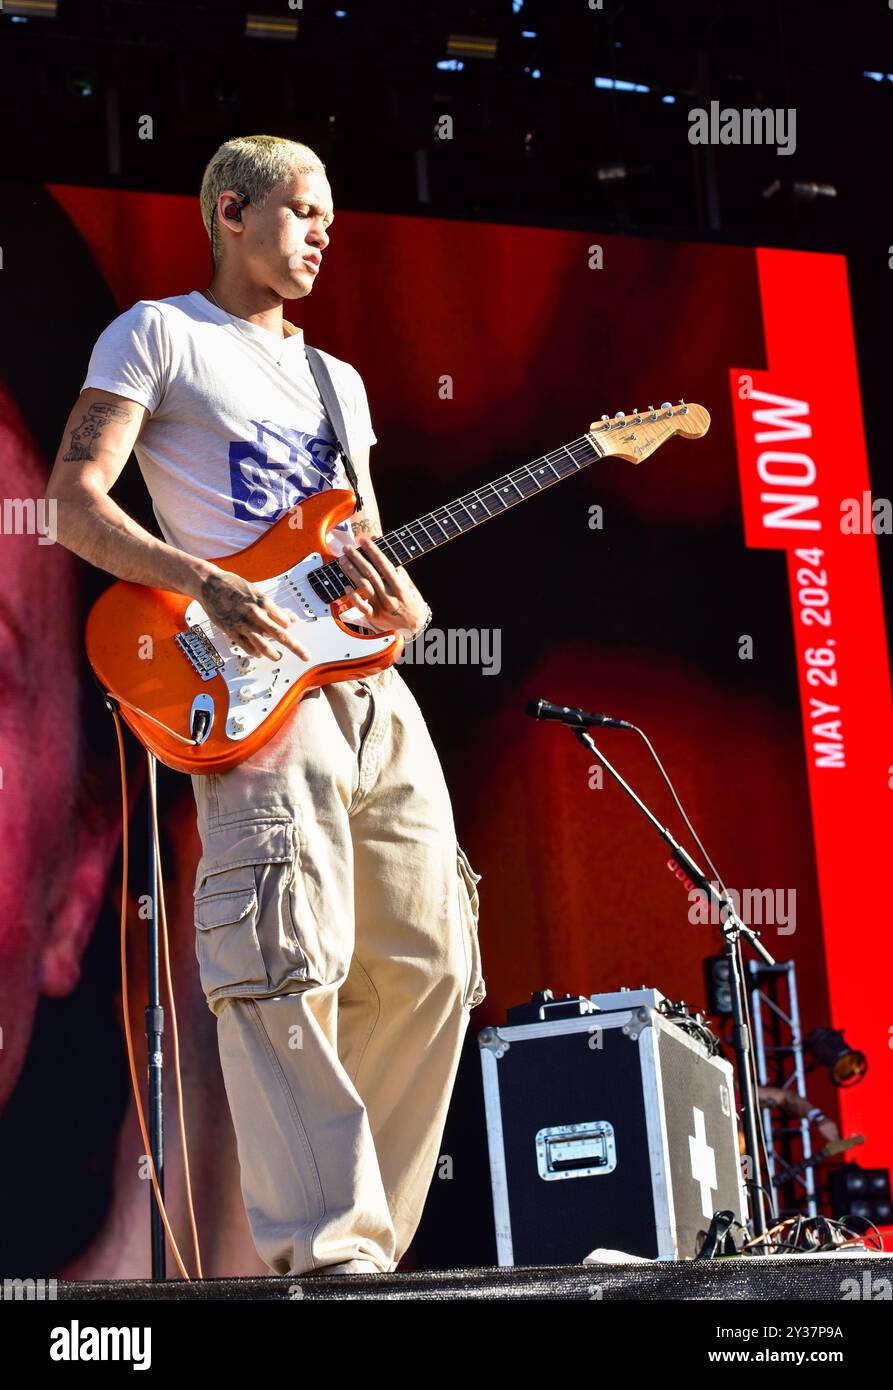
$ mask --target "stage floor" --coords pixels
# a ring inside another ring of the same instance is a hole
[[[186,1281],[178,1278],[162,1282],[144,1280],[56,1282],[55,1297],[60,1301],[147,1301],[188,1299],[202,1301],[281,1301],[334,1299],[435,1300],[443,1299],[663,1301],[889,1301],[893,1287],[893,1254],[856,1252],[838,1252],[819,1255],[782,1255],[769,1258],[733,1258],[705,1261],[498,1267],[402,1274],[241,1278]]]

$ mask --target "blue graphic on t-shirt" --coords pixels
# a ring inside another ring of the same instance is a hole
[[[288,510],[314,493],[333,486],[350,487],[334,438],[322,433],[312,434],[266,420],[251,420],[257,436],[251,441],[231,441],[229,445],[229,463],[233,510],[237,518],[251,521],[262,520],[272,524]]]

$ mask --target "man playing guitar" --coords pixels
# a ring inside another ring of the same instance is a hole
[[[437,1158],[470,1010],[486,995],[477,944],[477,879],[458,843],[444,775],[421,710],[393,664],[375,675],[314,687],[259,752],[225,771],[192,776],[202,848],[195,889],[196,950],[205,997],[217,1020],[221,1064],[238,1145],[243,1197],[257,1251],[275,1274],[387,1272],[396,1268],[418,1225]],[[292,614],[244,578],[212,562],[248,546],[301,500],[325,488],[349,486],[330,422],[305,357],[303,334],[283,318],[283,302],[308,296],[320,271],[333,217],[332,194],[321,160],[307,147],[275,136],[227,140],[205,169],[200,201],[215,266],[208,290],[136,303],[99,335],[79,399],[71,411],[45,496],[57,502],[58,537],[66,547],[120,579],[192,597],[244,655],[245,663],[288,649],[307,661]],[[346,421],[364,509],[331,531],[329,545],[352,584],[353,622],[409,638],[426,626],[431,612],[411,579],[372,540],[382,534],[369,469],[372,428],[362,379],[349,364],[323,353]],[[164,540],[140,527],[108,494],[134,451]]]

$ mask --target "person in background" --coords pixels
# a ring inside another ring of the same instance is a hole
[[[52,512],[41,505],[61,425],[81,379],[83,356],[114,309],[114,301],[84,241],[48,191],[6,184],[2,197],[17,213],[6,222],[0,296],[5,321],[22,329],[0,336],[0,457],[6,516],[14,521],[0,533],[0,1137],[0,1267],[7,1276],[78,1278],[147,1277],[150,1271],[148,1190],[143,1149],[131,1092],[123,1032],[119,952],[121,797],[117,738],[86,661],[83,640],[85,616],[109,579],[54,541]],[[205,1274],[212,1276],[263,1273],[242,1208],[236,1148],[216,1059],[215,1027],[194,979],[193,881],[198,850],[191,793],[161,768],[159,808],[174,982],[184,1049],[186,1115]],[[145,885],[144,760],[125,732],[130,802],[130,1019],[137,1050],[144,1038],[145,964],[138,899]],[[169,1129],[167,1146],[168,1208],[178,1242],[193,1270],[178,1144]],[[50,263],[66,290],[64,303],[53,315],[52,330],[33,319],[33,285]],[[127,491],[128,505],[138,516],[149,510],[139,487]],[[173,1095],[171,1052],[167,1048],[166,1088]]]

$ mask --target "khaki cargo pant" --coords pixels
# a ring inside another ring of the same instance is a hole
[[[393,1271],[416,1231],[435,1168],[470,1010],[485,997],[477,933],[478,878],[458,844],[443,770],[417,702],[396,667],[371,677],[328,685],[310,692],[271,741],[248,760],[225,773],[192,777],[203,851],[195,879],[196,950],[204,995],[217,1020],[221,1065],[238,1147],[243,1197],[256,1249],[275,1274]]]

